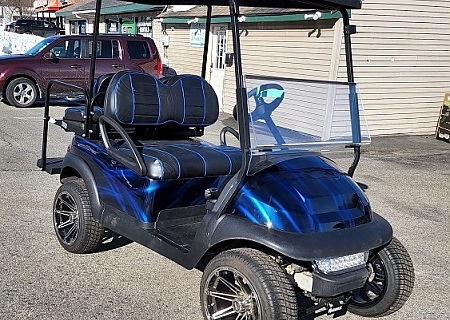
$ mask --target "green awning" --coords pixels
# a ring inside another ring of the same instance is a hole
[[[263,15],[245,16],[245,22],[249,23],[254,22],[279,22],[300,21],[313,20],[308,16],[315,13],[313,12],[305,12],[294,14],[270,15]],[[172,24],[185,24],[187,20],[193,17],[163,17],[163,23]],[[337,11],[322,12],[320,19],[322,20],[333,19],[337,19],[342,17],[341,13]],[[212,17],[211,23],[230,23],[230,16],[220,16],[218,17]],[[204,17],[198,17],[198,23],[206,23],[206,18]]]
[[[162,9],[166,6],[158,6],[143,4],[127,4],[127,5],[102,8],[100,12],[101,14],[102,15],[117,14],[144,11],[154,11],[158,9]]]

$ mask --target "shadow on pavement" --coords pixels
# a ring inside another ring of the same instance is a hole
[[[114,232],[107,229],[105,231],[105,236],[103,241],[101,245],[94,251],[97,252],[103,252],[113,250],[129,244],[133,242],[127,238],[117,234]]]

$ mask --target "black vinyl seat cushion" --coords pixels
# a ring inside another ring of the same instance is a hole
[[[204,144],[194,140],[184,140],[168,142],[163,140],[156,143],[147,143],[140,149],[147,169],[147,176],[156,180],[192,178],[211,176],[229,175],[234,174],[240,169],[241,163],[241,153],[240,149],[229,146],[217,146]],[[122,146],[119,150],[132,157],[131,149]]]
[[[111,80],[115,73],[109,73],[101,76],[96,80],[93,86],[93,91],[96,96],[96,106],[94,106],[93,122],[95,123],[98,122],[99,117],[103,114],[103,109],[102,109],[104,101],[104,95]],[[62,120],[80,122],[84,123],[86,116],[86,106],[80,106],[78,107],[69,107],[65,109],[65,113]]]
[[[166,84],[152,75],[136,71],[122,71],[115,74],[110,83],[105,95],[104,114],[122,125],[135,126],[159,126],[172,123],[184,127],[205,127],[212,124],[217,120],[219,112],[219,105],[217,96],[211,85],[204,79],[195,75],[180,75],[172,77]]]
[[[178,75],[164,82],[152,75],[137,71],[122,71],[115,74],[111,80],[105,95],[104,114],[100,119],[100,127],[104,129],[102,120],[113,121],[123,128],[149,129],[164,128],[189,132],[193,128],[203,128],[217,121],[219,112],[219,105],[217,96],[211,85],[204,79],[195,75]],[[135,135],[133,140],[129,137],[125,137],[126,143],[111,153],[118,152],[132,159],[136,159],[129,145],[136,146],[135,152],[140,152],[146,169],[144,174],[153,179],[159,180],[172,179],[197,178],[212,176],[234,175],[241,167],[241,152],[238,148],[208,144],[195,139],[189,138],[182,140],[144,140]],[[101,135],[105,140],[107,135]]]
[[[70,107],[65,109],[65,113],[63,117],[63,120],[75,121],[84,123],[86,116],[86,110],[85,106],[81,106],[79,107]],[[99,117],[103,114],[103,109],[99,107],[95,106],[94,109],[93,120],[94,122],[98,122]]]

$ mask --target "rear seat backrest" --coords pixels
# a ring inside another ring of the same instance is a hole
[[[218,119],[219,106],[217,97],[211,85],[203,78],[193,75],[182,75],[176,76],[167,84],[163,83],[152,75],[146,73],[134,71],[118,72],[112,79],[105,96],[104,114],[122,124],[139,126],[160,125],[171,123],[189,127],[203,127],[213,124]]]

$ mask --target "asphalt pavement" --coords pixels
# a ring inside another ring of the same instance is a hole
[[[86,255],[76,255],[64,251],[57,241],[53,231],[51,210],[54,195],[59,185],[58,176],[45,174],[36,167],[36,161],[40,157],[43,108],[18,109],[0,104],[1,121],[0,134],[0,319],[156,319],[160,320],[183,319],[201,319],[199,296],[200,271],[186,270],[165,258],[138,244],[119,240],[103,245],[100,252]],[[416,281],[413,294],[402,309],[386,319],[450,319],[450,265],[449,257],[450,231],[450,143],[437,140],[432,136],[405,136],[373,137],[372,144],[363,148],[362,157],[354,178],[368,186],[366,192],[374,210],[389,220],[393,226],[395,235],[409,251],[415,267]],[[51,125],[48,156],[63,156],[72,136]],[[233,121],[225,116],[212,128],[207,130],[205,139],[218,142],[218,129]],[[351,156],[348,152],[329,153],[345,170],[350,163]],[[51,116],[60,117],[63,112],[63,107],[52,107]],[[339,319],[363,319],[348,313]],[[332,319],[325,315],[316,319]]]

